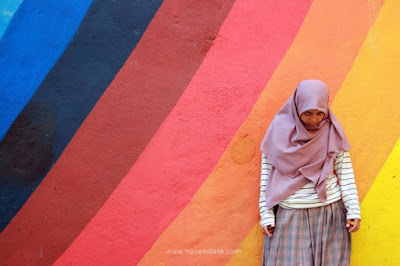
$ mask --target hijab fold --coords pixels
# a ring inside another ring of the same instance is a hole
[[[266,188],[266,203],[268,209],[285,199],[310,182],[315,183],[315,189],[321,201],[325,202],[327,197],[326,192],[326,179],[333,172],[333,168],[335,157],[337,152],[346,151],[350,149],[350,145],[339,122],[329,107],[328,103],[329,95],[327,86],[321,80],[304,80],[297,87],[293,94],[275,116],[268,129],[259,149],[265,153],[272,165]],[[306,111],[315,109],[324,112],[324,118],[316,126],[312,127],[305,124],[300,120],[300,115]]]

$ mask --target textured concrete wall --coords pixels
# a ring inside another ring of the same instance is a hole
[[[23,0],[9,0],[7,1],[1,1],[0,4],[0,38],[1,38],[11,19],[18,8],[22,1]]]
[[[343,126],[352,146],[351,151],[362,208],[362,228],[353,237],[352,265],[394,265],[399,259],[399,235],[400,155],[399,129],[400,121],[400,79],[397,72],[400,67],[399,2],[394,0],[316,1],[306,0],[290,1],[240,0],[190,1],[185,0],[145,1],[116,0],[55,1],[26,0],[12,2],[18,9],[5,25],[6,29],[0,41],[0,226],[0,264],[108,265],[112,264],[173,265],[207,264],[260,265],[263,236],[259,224],[258,202],[261,154],[258,148],[271,120],[302,79],[316,78],[325,81],[330,90],[330,104]]]

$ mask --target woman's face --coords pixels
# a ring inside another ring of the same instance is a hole
[[[301,121],[305,124],[311,127],[313,127],[317,126],[318,123],[321,122],[325,115],[324,112],[314,109],[313,110],[309,110],[301,114],[300,117]]]

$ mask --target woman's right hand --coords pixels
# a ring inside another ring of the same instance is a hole
[[[273,236],[273,232],[275,227],[270,225],[266,226],[264,226],[263,229],[263,234],[269,236],[267,237],[271,237]]]

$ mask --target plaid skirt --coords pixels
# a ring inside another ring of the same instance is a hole
[[[263,250],[262,265],[273,265],[282,266],[291,265],[302,266],[321,265],[326,266],[330,265],[341,266],[350,264],[351,245],[351,236],[345,226],[346,220],[346,211],[342,200],[340,200],[325,206],[305,209],[285,209],[279,206],[276,215],[276,227],[271,238],[264,236],[264,245]]]

